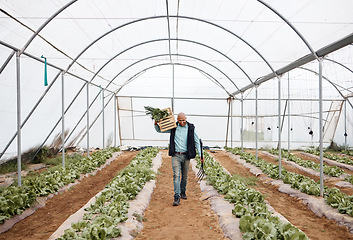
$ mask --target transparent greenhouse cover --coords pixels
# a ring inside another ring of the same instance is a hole
[[[306,146],[319,146],[320,111],[322,107],[323,141],[328,146],[332,141],[349,147],[353,146],[353,49],[353,0],[275,0],[271,1],[255,0],[183,0],[152,1],[148,0],[78,0],[74,1],[2,0],[0,6],[0,161],[15,156],[20,148],[22,152],[44,146],[60,148],[64,132],[65,147],[105,147],[115,145],[167,145],[169,135],[155,133],[152,120],[144,113],[144,105],[162,108],[171,107],[175,113],[185,112],[189,121],[195,124],[198,134],[208,146],[239,146],[242,141],[246,147],[255,147],[255,134],[262,147],[275,147],[280,140],[294,148]]]

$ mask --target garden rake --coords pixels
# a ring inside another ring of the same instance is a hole
[[[204,169],[203,154],[203,148],[201,138],[200,141],[201,155],[201,159],[202,159],[200,168],[197,174],[198,181],[201,181],[205,175]]]

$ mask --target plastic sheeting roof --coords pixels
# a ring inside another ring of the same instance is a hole
[[[45,56],[49,63],[110,90],[115,92],[129,80],[146,71],[159,71],[164,72],[168,65],[174,64],[176,71],[188,71],[200,73],[213,81],[228,94],[237,92],[260,78],[286,66],[305,56],[324,48],[351,35],[353,31],[353,2],[348,0],[332,1],[230,1],[24,1],[4,1],[0,2],[1,12],[1,42],[10,45],[35,57]],[[2,46],[0,56],[3,61],[7,58],[11,50]],[[351,69],[352,62],[349,55],[340,62]],[[351,43],[351,36],[345,44]],[[38,35],[33,34],[39,30]]]
[[[20,56],[20,70],[23,105],[21,109],[23,116],[29,116],[41,95],[50,90],[43,87],[43,64],[45,58],[48,64],[48,80],[51,85],[64,72],[66,90],[65,98],[70,99],[64,104],[72,106],[66,115],[71,129],[77,129],[74,138],[83,134],[85,126],[72,124],[84,116],[85,96],[74,95],[85,87],[76,80],[91,83],[90,98],[97,97],[101,88],[114,95],[136,97],[226,99],[230,96],[240,99],[240,93],[252,102],[255,98],[254,84],[259,85],[259,98],[277,100],[277,79],[284,80],[289,79],[294,83],[290,85],[292,97],[304,100],[293,108],[298,115],[310,111],[303,108],[306,100],[318,100],[319,58],[322,59],[324,99],[346,101],[349,108],[353,106],[353,49],[353,2],[349,0],[300,0],[296,1],[282,0],[265,1],[261,0],[225,0],[221,1],[181,0],[152,1],[148,0],[130,1],[103,0],[47,1],[32,0],[26,1],[7,0],[0,2],[0,111],[3,118],[0,122],[1,132],[7,132],[0,137],[1,151],[16,130],[15,122],[16,116],[16,55]],[[31,116],[24,130],[28,139],[23,139],[23,144],[27,146],[33,143],[34,127],[46,117],[48,123],[41,126],[43,132],[56,133],[61,114],[55,110],[61,97],[59,85],[55,84],[53,93],[44,96],[46,104],[35,111],[39,113]],[[228,108],[216,107],[201,113],[195,112],[198,104],[194,102],[192,110],[190,102],[179,100],[179,109],[191,109],[195,115],[224,115]],[[275,104],[261,109],[259,114],[271,116],[277,114]],[[329,103],[324,106],[325,111],[342,109],[342,104],[336,107]],[[140,112],[146,100],[134,103]],[[48,138],[45,133],[40,135],[34,144]],[[250,116],[254,112],[252,107],[246,106]],[[317,103],[309,110],[317,113]],[[166,105],[170,105],[167,100],[161,100]],[[97,113],[100,106],[93,106]],[[286,91],[282,91],[282,97],[286,97]],[[106,95],[107,102],[112,97]],[[14,148],[13,137],[10,142]]]

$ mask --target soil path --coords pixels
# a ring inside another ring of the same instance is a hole
[[[203,197],[195,175],[190,166],[187,189],[187,200],[181,199],[181,204],[178,206],[172,206],[174,192],[173,189],[173,175],[170,157],[168,156],[166,151],[162,151],[162,160],[163,162],[156,179],[156,187],[153,192],[150,203],[144,214],[145,221],[143,229],[137,235],[136,239],[140,240],[144,239],[181,239],[226,239],[218,223],[218,217],[210,208],[208,200],[203,201]]]
[[[77,185],[61,194],[55,196],[51,199],[47,201],[45,206],[39,209],[33,214],[14,225],[10,230],[0,235],[0,239],[9,239],[13,240],[20,239],[33,240],[48,239],[52,234],[67,218],[78,210],[83,206],[94,196],[99,192],[116,176],[118,172],[126,167],[137,153],[138,152],[125,152],[119,156],[112,162],[94,176],[90,176],[85,178]]]
[[[256,186],[250,186],[263,194],[265,198],[274,209],[285,217],[294,225],[306,233],[309,238],[313,240],[325,239],[326,240],[336,240],[340,239],[344,240],[353,239],[353,234],[350,234],[347,228],[337,225],[337,223],[324,217],[320,218],[318,217],[302,203],[302,201],[296,198],[291,197],[287,194],[279,192],[277,187],[265,182],[265,181],[259,179],[256,184]],[[254,176],[247,168],[237,162],[236,160],[229,157],[227,153],[223,151],[216,151],[215,153],[211,153],[214,158],[225,168],[232,174],[236,174],[245,177],[249,177]],[[265,160],[267,155],[259,153],[259,157]]]

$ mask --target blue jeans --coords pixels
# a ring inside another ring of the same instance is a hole
[[[190,159],[186,159],[186,155],[177,154],[174,156],[172,156],[171,161],[172,161],[173,177],[174,189],[175,195],[173,196],[179,196],[180,198],[180,193],[184,193],[186,192],[186,188],[188,175]]]

